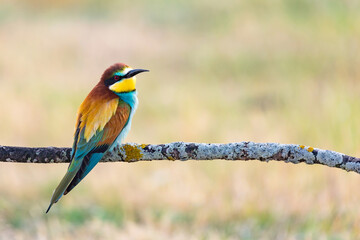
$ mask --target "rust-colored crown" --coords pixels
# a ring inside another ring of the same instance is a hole
[[[123,63],[117,63],[113,64],[113,65],[106,69],[101,78],[101,82],[103,82],[107,79],[111,77],[112,77],[113,74],[117,71],[122,70],[127,67],[129,67],[129,66]]]

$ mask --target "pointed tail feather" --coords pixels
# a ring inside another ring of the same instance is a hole
[[[48,209],[46,211],[46,215],[48,213],[53,204],[54,203],[50,203]]]
[[[69,185],[67,187],[64,193],[64,195],[68,194],[87,174],[91,171],[100,160],[104,154],[105,153],[99,152],[101,153],[91,153],[85,156],[82,163],[81,168],[79,169]]]
[[[50,204],[46,212],[47,214],[53,204],[57,202],[62,196],[64,192],[71,182],[75,176],[78,171],[80,167],[80,164],[78,168],[71,171],[68,170],[67,172],[57,187],[54,191],[51,199]]]

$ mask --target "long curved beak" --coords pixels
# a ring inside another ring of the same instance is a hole
[[[141,69],[134,69],[130,71],[126,74],[126,76],[124,77],[129,78],[130,78],[142,72],[149,72],[149,70]]]

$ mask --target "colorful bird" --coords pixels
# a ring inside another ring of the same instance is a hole
[[[94,167],[108,150],[112,149],[124,139],[130,130],[132,117],[137,107],[138,103],[136,88],[136,75],[142,72],[146,72],[149,70],[139,69],[133,69],[122,63],[116,63],[108,68],[103,74],[99,82],[88,95],[80,106],[78,110],[74,140],[71,155],[71,162],[65,175],[58,186],[54,191],[48,208],[46,214],[50,210],[51,206],[59,200],[64,195],[70,192]]]

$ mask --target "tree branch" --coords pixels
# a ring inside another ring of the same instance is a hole
[[[271,160],[294,163],[295,164],[303,162],[307,164],[320,164],[355,172],[360,173],[360,158],[353,157],[332,151],[312,148],[300,145],[271,143],[262,143],[246,142],[222,144],[210,144],[176,142],[172,143],[155,145],[149,144],[138,144],[132,143],[119,145],[113,151],[109,151],[100,162],[130,162],[160,160],[212,160],[216,159],[231,160],[258,160],[263,162],[267,162]],[[38,148],[14,147],[0,146],[0,162],[37,163],[65,163],[70,161],[71,148],[58,148],[54,147]]]

